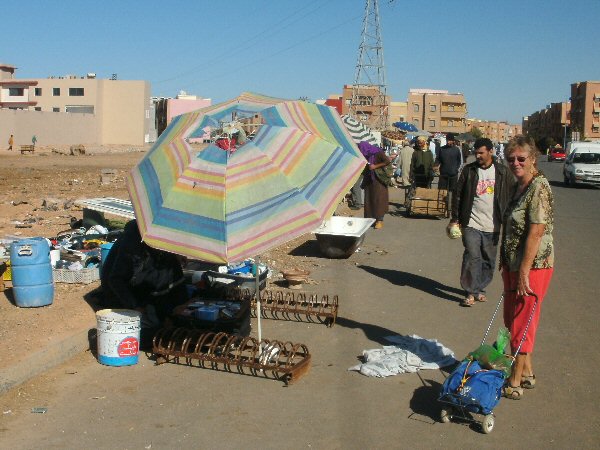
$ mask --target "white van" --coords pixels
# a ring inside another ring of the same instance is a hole
[[[567,156],[563,167],[564,183],[568,186],[574,186],[579,183],[586,184],[600,185],[600,142],[570,142],[567,146]]]

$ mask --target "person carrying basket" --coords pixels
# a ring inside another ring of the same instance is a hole
[[[511,335],[511,349],[515,351],[524,335],[523,343],[516,357],[511,374],[502,393],[505,397],[516,400],[522,397],[524,388],[529,389],[535,386],[536,380],[533,369],[531,353],[533,352],[542,303],[553,274],[554,250],[552,233],[553,229],[553,195],[548,181],[537,168],[537,159],[540,154],[532,139],[522,136],[516,136],[508,144],[505,151],[507,163],[517,182],[512,193],[512,199],[504,216],[503,231],[501,246],[501,264],[504,287],[504,322]],[[535,308],[534,292],[539,297]],[[531,322],[525,334],[530,315]]]

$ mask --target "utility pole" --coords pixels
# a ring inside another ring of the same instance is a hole
[[[384,130],[388,125],[388,101],[385,77],[385,71],[379,14],[378,0],[366,0],[365,13],[353,87],[351,103],[349,107],[349,115],[354,117],[376,130]]]

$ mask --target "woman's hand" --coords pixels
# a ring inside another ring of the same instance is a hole
[[[529,284],[529,270],[519,270],[519,275],[517,283],[517,296],[522,296],[522,297],[530,295],[534,293]]]

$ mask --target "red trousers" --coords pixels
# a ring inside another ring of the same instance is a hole
[[[517,349],[525,332],[525,330],[535,302],[535,297],[531,296],[517,296],[516,290],[518,278],[518,272],[510,272],[504,268],[502,275],[504,283],[504,323],[510,332],[511,336],[511,347],[513,352]],[[540,316],[542,303],[547,291],[553,272],[553,268],[547,269],[531,269],[529,277],[529,285],[538,297],[538,303],[532,318],[523,343],[519,353],[531,353],[534,348],[536,333]]]

